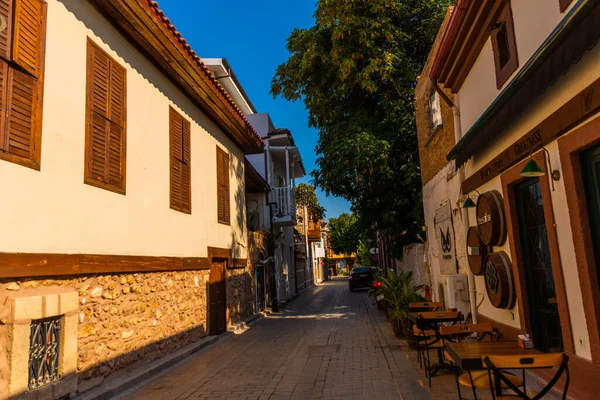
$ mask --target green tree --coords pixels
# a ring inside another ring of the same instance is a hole
[[[282,96],[290,101],[302,100],[309,113],[309,125],[320,130],[316,148],[317,168],[312,174],[315,183],[327,193],[343,197],[350,201],[364,228],[372,228],[393,238],[399,250],[404,243],[414,241],[422,223],[421,184],[413,104],[415,81],[423,66],[450,0],[319,0],[315,14],[315,26],[307,29],[294,29],[287,41],[290,58],[277,69],[270,88],[274,96]]]
[[[329,218],[330,237],[329,246],[334,252],[340,254],[342,253],[347,254],[356,253],[358,248],[361,236],[361,231],[358,224],[358,218],[355,214],[342,213],[336,218]]]
[[[295,187],[295,192],[296,202],[297,206],[302,207],[306,206],[309,214],[313,222],[317,222],[324,218],[326,210],[320,204],[314,186],[308,184],[302,183]],[[302,217],[300,215],[300,220]]]
[[[378,264],[373,260],[373,254],[369,253],[371,248],[375,247],[375,241],[363,235],[359,243],[357,251],[357,258],[360,265],[369,266]]]

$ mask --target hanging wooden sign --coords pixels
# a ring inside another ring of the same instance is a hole
[[[495,308],[511,309],[515,306],[516,300],[516,295],[514,287],[514,282],[512,272],[512,265],[508,255],[504,252],[496,252],[488,255],[485,262],[484,273],[487,294],[490,302]]]
[[[500,246],[504,244],[507,235],[504,209],[502,195],[496,190],[487,192],[481,194],[478,199],[476,211],[477,219],[477,224],[480,236],[483,242],[489,246]]]
[[[470,268],[474,275],[483,275],[484,271],[484,263],[489,252],[488,247],[481,239],[477,227],[473,226],[469,228],[467,236],[467,257]]]

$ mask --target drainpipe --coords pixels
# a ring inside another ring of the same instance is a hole
[[[460,111],[457,104],[453,103],[438,85],[436,81],[431,81],[433,87],[446,104],[451,107],[453,113],[453,117],[455,137],[455,143],[459,142],[462,136],[462,131],[460,117]],[[474,274],[472,272],[470,268],[466,268],[468,280],[469,292],[470,311],[473,323],[477,324],[477,314],[476,291]],[[461,212],[464,235],[466,241],[470,225],[468,209],[465,209]],[[459,179],[461,187],[466,178],[465,170],[467,165],[465,164],[459,168]],[[455,101],[458,102],[458,97],[455,95]]]

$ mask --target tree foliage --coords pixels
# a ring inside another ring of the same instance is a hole
[[[358,248],[361,236],[361,231],[358,222],[357,216],[353,214],[343,213],[336,218],[329,218],[330,237],[329,246],[335,253],[342,254],[347,254],[356,253]]]
[[[271,93],[293,101],[302,100],[309,113],[309,125],[320,130],[317,148],[317,168],[313,173],[314,182],[327,193],[343,197],[351,202],[353,211],[360,217],[361,225],[391,235],[399,245],[415,239],[422,222],[421,184],[413,103],[415,81],[422,68],[450,0],[319,0],[315,14],[316,25],[307,29],[294,29],[287,41],[290,58],[278,67],[272,82]]]
[[[306,206],[311,219],[315,223],[324,218],[326,210],[320,205],[314,186],[309,184],[301,183],[295,189],[296,205],[302,207]]]

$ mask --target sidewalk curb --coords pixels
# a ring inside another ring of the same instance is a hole
[[[131,389],[141,385],[150,378],[154,379],[163,374],[169,371],[171,367],[193,355],[203,349],[219,341],[234,335],[234,331],[227,331],[219,335],[213,335],[205,337],[195,342],[185,346],[168,355],[155,360],[146,365],[138,367],[131,371],[124,373],[113,379],[109,379],[95,388],[74,397],[74,400],[101,400],[119,398]],[[251,325],[257,322],[264,317],[263,313],[258,313],[233,326],[243,326],[243,330],[239,332],[235,328],[235,333],[241,334]]]

